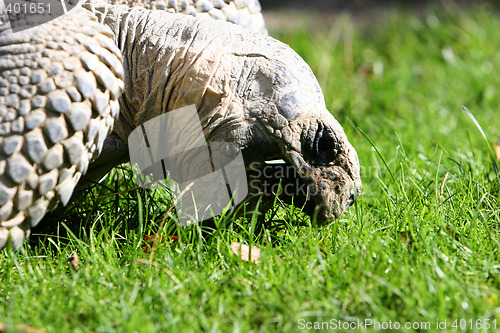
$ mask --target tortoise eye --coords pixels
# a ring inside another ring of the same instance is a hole
[[[322,123],[318,123],[318,128],[314,134],[314,138],[305,144],[305,152],[308,158],[310,164],[318,166],[323,166],[328,165],[335,161],[339,152],[340,147],[338,138],[332,130],[326,127]]]

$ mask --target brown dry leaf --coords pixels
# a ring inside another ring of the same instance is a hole
[[[445,183],[448,177],[449,173],[448,171],[443,178],[440,188],[440,196],[443,196],[444,192]]]
[[[10,327],[14,329],[14,332],[25,333],[44,333],[45,331],[30,326],[24,325],[20,324],[22,325],[15,325],[14,327]],[[7,332],[7,327],[4,323],[0,322],[0,333]]]
[[[250,256],[250,248],[248,245],[239,243],[237,242],[233,242],[230,246],[231,250],[244,261],[251,261],[256,264],[260,262],[260,250],[261,249],[256,246],[252,246],[251,251],[251,259]]]
[[[143,238],[145,243],[143,247],[143,252],[146,253],[150,253],[156,246],[157,245],[164,240],[163,234],[158,237],[159,236],[153,235],[147,235]],[[172,248],[174,248],[179,239],[178,236],[173,236],[169,235],[168,237],[170,240]]]
[[[401,238],[402,243],[406,244],[411,247],[413,245],[414,241],[414,239],[410,231],[401,231],[400,233],[399,231],[400,240]]]
[[[70,265],[70,267],[74,270],[76,270],[78,268],[79,264],[79,259],[78,255],[74,254],[76,255],[71,256],[68,261]]]
[[[163,234],[158,237],[155,235],[146,235],[144,238],[145,245],[144,243],[143,248],[143,252],[145,253],[149,253],[155,248],[158,243],[164,240]]]
[[[455,230],[454,230],[448,226],[445,226],[446,230],[447,233],[453,237],[457,241],[459,241],[459,238]]]

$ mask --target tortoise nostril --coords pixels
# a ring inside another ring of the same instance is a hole
[[[351,195],[348,200],[346,204],[346,209],[352,206],[355,202],[356,198],[355,194],[351,194]]]
[[[337,160],[340,150],[340,141],[335,132],[330,128],[326,126],[321,122],[317,122],[317,128],[313,131],[308,132],[305,137],[304,150],[307,156],[308,163],[309,163],[315,166],[326,166],[335,165],[335,161]]]

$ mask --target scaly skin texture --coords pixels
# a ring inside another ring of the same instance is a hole
[[[33,29],[14,34],[6,32],[7,24],[0,25],[0,232],[0,248],[5,246],[10,237],[14,248],[19,248],[31,227],[35,226],[56,203],[67,204],[82,174],[86,172],[89,162],[97,157],[105,139],[111,131],[119,112],[118,98],[123,89],[123,72],[121,54],[113,42],[111,30],[98,23],[88,11],[80,10]]]
[[[180,13],[189,15],[199,18],[205,18],[225,21],[239,25],[250,29],[253,31],[267,34],[263,17],[261,13],[261,7],[258,0],[158,0],[154,1],[144,0],[112,0],[108,3],[115,4],[124,4],[131,7],[138,6],[148,9],[164,10],[170,13]]]
[[[98,1],[89,1],[82,6],[86,9],[73,11],[61,18],[33,29],[28,33],[0,37],[0,70],[4,81],[0,81],[7,112],[2,115],[1,125],[9,126],[9,132],[1,136],[4,147],[0,157],[0,200],[3,200],[0,217],[0,247],[4,246],[9,235],[15,248],[19,247],[24,236],[57,201],[66,204],[80,175],[86,171],[87,162],[96,159],[118,113],[116,103],[121,87],[122,64],[123,70],[124,92],[119,99],[120,118],[114,122],[114,132],[124,143],[133,129],[156,116],[192,104],[196,106],[207,141],[225,141],[237,143],[251,157],[248,163],[281,158],[294,167],[310,193],[311,214],[315,213],[320,223],[337,217],[345,211],[360,191],[359,166],[355,150],[348,141],[342,128],[326,108],[321,90],[310,68],[287,46],[271,38],[228,23],[122,5],[111,5]],[[44,54],[51,57],[46,62],[37,60],[35,65],[48,75],[40,83],[34,82],[32,70],[26,71],[18,60],[23,58],[20,54]],[[24,86],[13,88],[20,81],[37,85],[28,111],[22,111],[21,103],[14,103]],[[13,118],[26,123],[30,114],[39,114],[42,119],[34,128],[25,127],[19,134],[10,129]],[[70,125],[75,105],[92,110],[91,115],[79,121],[76,129]],[[197,164],[196,157],[190,156],[180,162],[188,173]],[[39,139],[39,146],[48,146],[39,152],[28,140],[29,134]],[[78,48],[94,56],[81,57],[67,50]],[[57,43],[59,58],[50,53],[52,39]],[[32,41],[40,47],[27,53],[27,43]],[[25,193],[32,198],[18,205],[18,197]],[[81,154],[75,154],[68,140],[80,147]],[[33,104],[34,96],[41,96],[45,103]],[[53,64],[59,64],[62,70],[52,71]],[[71,184],[59,190],[70,176]],[[75,69],[66,68],[66,63],[75,63]],[[16,134],[21,142],[10,143]],[[63,95],[67,97],[68,103],[60,102]],[[58,46],[69,42],[70,48]],[[52,180],[42,182],[42,176]],[[93,59],[90,66],[87,62],[89,57]],[[86,22],[77,29],[78,22]],[[47,158],[50,151],[55,158]],[[81,44],[70,44],[77,39]],[[64,57],[75,57],[71,62]],[[95,31],[87,31],[90,25]],[[55,38],[59,34],[67,38]],[[20,173],[11,170],[27,170]]]

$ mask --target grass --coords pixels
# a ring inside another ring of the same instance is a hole
[[[298,330],[302,319],[308,322],[338,320],[357,323],[366,319],[396,323],[430,323],[432,329],[411,329],[406,331],[437,331],[436,323],[445,321],[450,332],[455,319],[465,319],[467,327],[460,331],[495,331],[477,328],[476,319],[488,319],[500,328],[500,189],[490,145],[500,138],[500,34],[500,19],[490,7],[473,6],[465,11],[440,7],[426,9],[422,14],[391,10],[378,13],[376,19],[358,26],[350,15],[340,16],[331,27],[312,33],[305,28],[290,32],[275,32],[275,36],[290,44],[312,67],[321,82],[329,109],[343,125],[362,165],[363,195],[347,213],[326,227],[312,227],[302,213],[288,207],[280,208],[281,220],[270,224],[272,228],[263,230],[250,223],[226,215],[216,222],[227,225],[210,238],[202,238],[199,226],[177,228],[173,222],[161,223],[171,203],[161,191],[126,190],[134,187],[127,169],[115,169],[93,193],[75,199],[74,204],[44,225],[64,221],[51,235],[27,246],[22,254],[3,250],[0,265],[0,321],[15,331],[22,324],[52,332],[167,331],[197,332],[202,331],[281,332]],[[262,257],[259,265],[237,259],[228,247],[233,240],[261,247]],[[143,252],[145,235],[179,235],[180,242],[161,241],[151,254]],[[484,131],[486,140],[462,107],[466,105]],[[79,268],[71,269],[67,258],[76,254],[79,258]],[[122,193],[99,199],[94,198],[118,192]],[[68,230],[84,230],[75,236]]]

